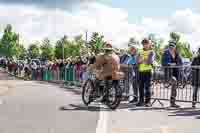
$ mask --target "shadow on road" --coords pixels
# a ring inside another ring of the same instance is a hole
[[[137,107],[129,109],[131,111],[136,111],[143,110],[147,111],[158,110],[166,110],[166,108],[164,107]]]
[[[103,107],[98,105],[88,105],[90,106],[81,105],[69,104],[69,106],[64,106],[60,107],[60,110],[63,111],[114,111],[116,110],[112,110],[107,107]],[[164,110],[167,108],[162,107],[158,108],[160,107],[135,107],[135,105],[131,105],[126,103],[122,103],[117,109],[117,110],[124,109],[128,109],[132,111],[143,110]]]
[[[36,80],[35,82],[39,83],[37,84],[47,85],[58,86],[58,84],[46,81],[44,81]],[[30,81],[31,81],[31,80],[30,79]],[[33,80],[32,79],[32,81],[33,81]]]
[[[185,109],[181,109],[177,111],[171,112],[171,114],[167,116],[178,116],[189,117],[193,116],[197,119],[200,119],[200,109],[186,108]]]
[[[89,111],[93,112],[106,111],[112,111],[110,109],[102,107],[92,105],[90,106],[81,105],[69,104],[69,107],[65,107],[65,106],[60,107],[60,110],[63,111]]]

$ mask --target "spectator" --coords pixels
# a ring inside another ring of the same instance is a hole
[[[129,80],[130,82],[129,74],[130,68],[129,70],[128,60],[130,59],[130,55],[126,52],[125,51],[127,50],[124,50],[124,51],[121,57],[120,58],[120,67],[121,71],[123,71],[125,75],[124,81],[125,89],[124,88],[125,95],[129,94],[130,90],[130,86],[131,87],[129,83],[130,83]],[[130,100],[130,97],[127,97],[127,100],[129,98]]]
[[[126,94],[130,94],[131,88],[133,89],[134,97],[131,101],[130,98],[131,100],[131,96],[129,96],[129,102],[132,103],[137,102],[138,100],[138,90],[136,83],[136,77],[135,73],[136,67],[135,68],[136,64],[136,60],[137,48],[134,46],[130,46],[129,51],[129,53],[123,53],[125,54],[121,57],[123,57],[121,61],[121,69],[124,73],[125,71],[125,88],[127,88],[126,90]]]
[[[84,57],[80,60],[82,60],[82,65],[81,70],[82,72],[81,77],[82,81],[86,81],[88,79],[87,66],[89,62],[87,58]]]
[[[137,72],[136,73],[137,69],[137,66],[136,68],[137,63],[136,58],[137,60],[137,48],[133,45],[134,46],[130,46],[130,50],[129,53],[130,51],[130,56],[128,60],[127,59],[127,63],[128,65],[132,65],[132,66],[129,71],[129,85],[133,90],[134,96],[133,100],[130,101],[130,103],[138,102],[138,89],[137,80],[138,82],[136,74]]]
[[[31,72],[30,68],[28,64],[25,64],[24,69],[25,75],[25,79],[28,79],[26,80],[30,79]]]
[[[36,80],[37,74],[37,66],[36,62],[32,62],[31,66],[32,72],[32,79],[35,80]]]
[[[58,68],[57,63],[55,59],[52,66],[53,76],[53,80],[57,80],[57,74],[58,76],[57,71],[57,66]]]
[[[81,64],[82,66],[80,57],[77,57],[75,64],[75,76],[77,81],[80,81],[81,69]]]
[[[64,80],[64,63],[61,59],[59,62],[60,75],[60,79],[63,80]]]
[[[143,49],[139,52],[137,60],[138,65],[139,77],[139,93],[140,95],[138,104],[135,106],[143,106],[145,105],[147,107],[151,106],[150,99],[151,101],[151,89],[150,91],[151,85],[152,69],[153,69],[152,65],[154,60],[154,56],[155,54],[153,50],[151,50],[151,45],[149,40],[148,39],[144,39],[142,42],[143,46]]]
[[[122,54],[122,56],[120,58],[120,64],[126,64],[128,59],[129,59],[129,56],[127,52],[125,50]]]
[[[193,94],[193,98],[192,107],[195,108],[196,106],[198,91],[198,90],[200,86],[200,47],[198,50],[198,54],[194,59],[192,62],[191,66],[193,67],[192,70],[192,84],[194,89]]]
[[[169,44],[169,48],[166,50],[164,52],[162,56],[162,60],[161,62],[164,67],[165,76],[165,80],[172,80],[171,99],[170,97],[170,106],[176,108],[181,107],[175,103],[177,94],[176,86],[177,80],[179,80],[180,77],[179,68],[176,67],[178,66],[182,66],[183,64],[181,57],[179,54],[179,53],[176,49],[176,43],[172,41],[170,41]]]

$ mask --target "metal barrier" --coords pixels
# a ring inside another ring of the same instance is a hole
[[[200,66],[167,66],[165,67],[154,67],[153,72],[152,70],[151,88],[152,96],[151,94],[151,99],[153,99],[153,104],[157,101],[162,105],[163,105],[161,101],[164,100],[169,100],[173,98],[177,101],[182,102],[190,102],[195,101],[196,103],[200,103],[199,91],[198,90],[200,87]],[[126,77],[123,82],[124,83],[124,87],[126,87],[128,82],[134,82],[135,79],[138,85],[140,81],[138,80],[140,75],[139,74],[137,70],[137,67],[133,66],[129,66],[127,67],[132,67],[132,71],[130,68],[122,68],[122,71],[126,72],[125,73]],[[130,73],[131,73],[134,72],[135,76],[134,80],[130,79]],[[134,96],[139,96],[139,92],[138,94],[134,94]],[[138,90],[142,89],[137,86]],[[130,89],[130,85],[128,89],[129,91]],[[129,96],[131,96],[132,95],[127,95]],[[127,94],[127,90],[126,93]]]
[[[169,66],[167,67],[156,67],[154,70],[152,82],[152,89],[154,93],[152,97],[154,100],[153,104],[156,100],[160,102],[160,100],[169,100],[173,98],[173,96],[175,100],[181,102],[190,102],[194,101],[197,103],[199,103],[200,101],[199,94],[198,90],[200,86],[200,67],[182,66]]]

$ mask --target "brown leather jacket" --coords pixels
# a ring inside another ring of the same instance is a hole
[[[97,79],[104,80],[108,77],[112,77],[112,80],[118,80],[122,78],[123,78],[124,74],[121,72],[120,71],[120,60],[118,56],[114,53],[112,53],[108,55],[100,55],[96,57],[96,61],[95,66],[97,70],[101,70],[96,73],[97,75]]]

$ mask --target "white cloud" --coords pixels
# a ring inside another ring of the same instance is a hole
[[[35,40],[40,40],[45,37],[49,37],[54,40],[61,37],[65,34],[71,37],[82,33],[87,29],[91,34],[93,31],[97,31],[103,34],[107,40],[112,40],[117,45],[123,44],[123,42],[127,41],[130,36],[143,32],[142,28],[136,25],[128,23],[128,15],[126,11],[116,8],[111,8],[108,6],[96,3],[90,3],[89,5],[83,4],[78,8],[71,13],[70,12],[58,9],[55,10],[51,9],[45,9],[37,8],[29,6],[7,6],[1,5],[0,8],[1,11],[0,16],[1,24],[5,26],[5,25],[9,23],[13,24],[17,32],[19,32],[22,38],[27,42],[31,42]]]
[[[169,25],[171,28],[171,30],[180,32],[184,34],[192,34],[192,33],[200,31],[200,27],[198,25],[200,22],[200,14],[195,14],[197,13],[192,12],[192,10],[188,9],[184,10],[182,10],[175,12],[170,21],[169,20]]]
[[[195,49],[200,46],[200,37],[199,39],[200,31],[200,25],[199,27],[200,21],[200,14],[198,14],[189,9],[184,9],[186,10],[178,10],[171,15],[170,17],[162,18],[146,18],[144,17],[141,22],[142,28],[143,26],[145,30],[145,34],[153,33],[157,33],[158,34],[165,39],[165,41],[166,43],[168,39],[169,41],[169,33],[173,31],[173,32],[177,32],[181,34],[182,41],[186,41],[192,44],[191,48]]]
[[[170,19],[169,24],[169,28],[171,31],[180,32],[182,35],[184,40],[190,42],[192,44],[192,48],[195,49],[200,46],[200,40],[199,36],[200,32],[200,25],[199,27],[200,21],[200,14],[198,14],[189,9],[184,9],[186,10],[180,10],[175,12]]]
[[[65,34],[71,37],[83,33],[88,30],[90,36],[92,32],[97,31],[103,34],[106,40],[112,40],[115,45],[119,47],[122,47],[126,45],[129,38],[134,36],[139,39],[144,36],[150,33],[156,33],[167,39],[169,38],[169,31],[176,31],[182,33],[187,40],[193,44],[200,42],[199,35],[200,31],[200,27],[198,25],[200,21],[200,15],[195,13],[188,9],[175,12],[171,17],[165,18],[149,18],[143,17],[139,24],[129,23],[128,18],[128,13],[124,10],[117,8],[112,8],[108,6],[94,2],[93,3],[80,5],[71,12],[60,9],[56,9],[38,8],[30,6],[16,5],[0,5],[0,15],[1,27],[9,23],[13,25],[16,31],[19,32],[22,38],[26,42],[32,42],[35,40],[40,40],[48,36],[51,40],[55,40],[61,37]],[[194,48],[198,45],[192,47]]]

